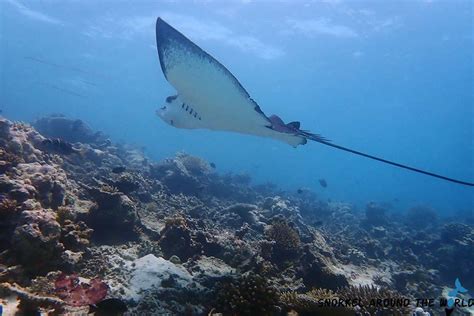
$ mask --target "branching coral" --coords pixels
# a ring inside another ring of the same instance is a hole
[[[0,149],[0,160],[1,164],[0,165],[4,171],[11,167],[13,167],[24,161],[22,157],[6,151],[5,149],[1,148]]]
[[[0,148],[0,159],[1,165],[0,163],[1,168],[0,170],[5,171],[9,169],[11,167],[16,165],[21,162],[20,157],[17,156],[9,153],[4,150],[5,149]]]
[[[180,214],[176,214],[176,215],[168,217],[165,220],[165,229],[169,229],[172,227],[179,227],[188,228],[187,222],[186,218],[182,215]]]
[[[118,188],[117,187],[106,184],[104,184],[100,187],[100,191],[110,193],[115,193],[119,192]]]
[[[39,308],[44,308],[48,310],[54,309],[55,315],[64,314],[64,307],[63,309],[64,302],[56,297],[39,295],[40,294],[34,294],[29,291],[28,290],[17,285],[13,285],[6,283],[0,283],[0,296],[4,297],[13,296],[19,298],[18,313],[14,315],[37,315],[43,313],[39,313]]]
[[[136,178],[130,173],[127,172],[120,175],[117,181],[114,182],[114,187],[118,188],[116,189],[127,194],[132,192],[138,189],[140,185]]]
[[[321,306],[319,304],[320,300],[334,299],[338,299],[336,294],[330,290],[318,288],[305,293],[300,293],[289,291],[281,293],[279,297],[280,304],[287,308],[290,308],[300,312],[308,312],[321,310]]]
[[[0,214],[4,216],[13,215],[11,214],[15,213],[17,205],[17,201],[16,200],[8,199],[10,198],[1,197],[0,200]]]
[[[73,220],[74,218],[73,212],[71,208],[66,206],[59,206],[56,212],[56,221],[61,224],[61,225],[65,223],[66,220]]]
[[[326,289],[318,288],[305,293],[287,292],[281,293],[279,297],[280,304],[288,309],[293,309],[299,312],[304,312],[319,315],[354,315],[354,311],[358,311],[357,315],[408,315],[411,310],[408,298],[402,297],[399,293],[386,289],[380,289],[373,286],[351,286],[342,288],[335,292]]]
[[[256,274],[250,273],[252,274],[244,275],[232,281],[220,283],[217,287],[217,301],[216,305],[220,311],[230,315],[273,315],[278,299],[276,291],[268,284],[264,278]]]
[[[462,242],[466,242],[474,237],[474,230],[469,226],[465,224],[459,223],[450,223],[443,226],[441,233],[441,237],[443,241],[449,242],[458,241]]]
[[[303,293],[299,293],[294,291],[285,291],[279,294],[279,301],[281,305],[288,307],[293,308],[298,311],[309,310],[316,306],[317,302],[307,295]]]
[[[161,236],[159,242],[161,248],[166,256],[170,256],[175,255],[179,256],[181,259],[186,260],[193,255],[197,253],[197,249],[195,249],[194,244],[192,240],[191,232],[188,226],[188,221],[181,215],[180,214],[170,217],[165,220],[165,227],[160,233]]]
[[[314,299],[330,299],[337,298],[337,296],[332,290],[321,288],[315,288],[310,291],[306,293],[308,295]]]
[[[78,250],[82,250],[89,245],[91,236],[94,231],[88,227],[84,222],[75,223],[69,220],[65,220],[61,228],[62,229],[61,234],[61,240],[67,249]]]
[[[273,249],[273,256],[280,258],[285,258],[287,259],[295,255],[299,252],[301,244],[299,235],[296,229],[289,225],[287,221],[281,220],[275,220],[267,230],[266,235],[268,239],[275,242]]]
[[[410,300],[406,297],[403,297],[400,293],[384,288],[379,288],[367,285],[368,286],[351,286],[340,289],[336,292],[341,299],[357,299],[360,303],[359,308],[360,306],[362,312],[367,312],[373,315],[376,313],[376,315],[409,315],[412,309],[409,305]]]

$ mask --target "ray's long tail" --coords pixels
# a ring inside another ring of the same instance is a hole
[[[324,138],[319,135],[300,130],[301,135],[310,140],[341,150],[348,152],[374,160],[412,171],[451,182],[472,187],[474,183],[455,179],[423,170],[402,164],[375,156],[358,151],[338,145],[332,143],[328,140]]]

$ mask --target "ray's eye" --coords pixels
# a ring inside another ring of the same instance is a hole
[[[173,95],[175,96],[169,96],[166,98],[166,102],[169,103],[170,103],[177,98],[177,95]]]

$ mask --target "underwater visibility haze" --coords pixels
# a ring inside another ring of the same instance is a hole
[[[339,144],[454,178],[473,182],[472,9],[471,2],[422,1],[389,3],[329,1],[288,3],[254,2],[139,2],[134,4],[119,2],[112,5],[108,2],[60,3],[49,1],[27,4],[14,1],[2,1],[1,23],[2,109],[5,115],[16,119],[31,120],[47,114],[60,113],[79,118],[116,139],[146,147],[148,154],[156,158],[167,157],[180,150],[214,161],[221,170],[248,172],[258,182],[269,181],[290,189],[306,187],[321,191],[317,179],[324,177],[332,185],[320,193],[325,197],[365,204],[366,200],[387,201],[397,200],[401,209],[414,204],[426,204],[449,213],[459,208],[472,208],[472,195],[469,189],[382,165],[314,144],[294,150],[276,142],[252,137],[204,131],[177,131],[164,124],[153,114],[175,90],[163,79],[156,54],[154,27],[156,17],[160,16],[224,64],[238,79],[267,114],[275,113],[289,121],[300,121],[305,129],[325,136]]]
[[[469,315],[469,308],[452,305],[455,298],[472,302],[474,238],[474,118],[473,1],[356,1],[334,0],[308,1],[54,1],[0,0],[0,211],[0,228],[0,307],[12,308],[8,296],[66,313],[73,307],[96,313],[130,314],[267,315],[282,313],[333,315],[312,305],[321,298],[363,298],[362,310],[345,306],[344,313],[378,312],[363,301],[368,297],[409,297],[410,306],[399,306],[383,315],[409,315],[417,307],[424,307],[416,315],[430,315],[425,311]],[[445,306],[413,306],[413,298],[442,297],[454,299]],[[258,293],[247,297],[250,285]],[[231,297],[245,297],[234,303]]]

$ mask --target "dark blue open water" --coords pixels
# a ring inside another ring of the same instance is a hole
[[[161,16],[228,67],[267,114],[277,113],[287,121],[300,120],[303,128],[323,135],[339,144],[452,177],[472,182],[474,178],[473,155],[473,10],[471,1],[325,1],[317,2],[199,1],[195,2],[151,1],[7,1],[0,1],[0,107],[7,118],[30,121],[53,112],[85,120],[95,129],[104,131],[114,140],[144,146],[148,155],[160,160],[182,150],[215,162],[219,171],[248,172],[258,182],[269,181],[292,190],[302,187],[312,188],[325,198],[363,204],[370,200],[388,202],[401,211],[414,204],[427,204],[444,213],[473,209],[472,189],[398,169],[313,143],[295,149],[273,140],[235,134],[174,129],[153,114],[167,96],[175,92],[161,74],[155,45],[154,23],[157,16]],[[329,186],[324,190],[318,183],[319,178],[325,178]]]

